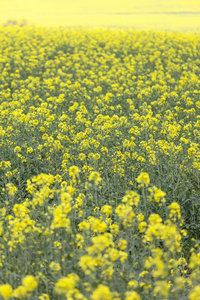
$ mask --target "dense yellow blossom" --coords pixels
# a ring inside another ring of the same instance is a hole
[[[196,300],[200,298],[200,287],[198,286],[196,286],[191,292],[189,295],[189,299],[192,300]]]
[[[20,286],[17,287],[13,292],[13,296],[20,299],[26,296],[27,295],[27,291],[25,287],[20,285]]]
[[[132,292],[128,291],[130,292],[126,292],[126,295],[125,300],[140,300],[141,298],[137,292],[133,291]]]
[[[94,181],[97,186],[101,181],[102,180],[99,173],[97,172],[92,172],[89,177],[88,180],[89,178],[89,181],[95,180]]]
[[[75,166],[71,166],[69,169],[69,175],[73,177],[74,179],[77,175],[78,177],[79,172],[80,172],[79,168]]]
[[[75,274],[71,273],[70,275],[69,273],[67,277],[60,278],[56,283],[55,286],[55,291],[60,294],[64,293],[65,294],[70,290],[74,288],[75,287],[77,282],[79,279],[79,277]]]
[[[200,33],[191,33],[121,30],[45,28],[8,26],[0,29],[0,220],[0,271],[1,277],[0,296],[4,299],[34,299],[47,300],[61,297],[70,300],[102,299],[135,300],[151,298],[162,299],[199,299],[200,262],[199,229],[200,148],[199,144],[200,132],[200,58],[199,53]]]
[[[60,264],[55,262],[51,262],[50,266],[49,266],[52,271],[57,273],[58,272],[61,270]]]
[[[155,282],[154,295],[157,296],[158,296],[163,299],[168,299],[169,284],[165,281],[157,281]]]
[[[150,182],[150,181],[148,173],[144,172],[142,172],[137,178],[137,182],[140,183],[140,186],[145,186],[143,185],[148,186]]]
[[[22,285],[27,292],[31,292],[32,291],[36,288],[37,288],[38,284],[37,280],[33,277],[35,276],[29,275],[28,275],[22,279]]]
[[[8,284],[4,284],[6,285],[0,285],[0,294],[3,298],[4,299],[6,300],[10,298],[11,296],[12,298],[12,287]]]
[[[107,286],[100,284],[97,288],[93,293],[91,296],[91,299],[94,300],[102,300],[106,299],[109,300],[116,299],[118,298],[114,297],[114,293],[111,292],[108,286]]]
[[[11,196],[14,196],[18,189],[18,188],[11,183],[8,183],[6,186],[8,190],[8,194]]]

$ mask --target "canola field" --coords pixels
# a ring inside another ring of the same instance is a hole
[[[199,198],[200,178],[200,33],[187,34],[172,32],[122,30],[84,29],[76,30],[8,27],[0,29],[0,293],[1,299],[78,300],[90,300],[200,299],[200,202]]]

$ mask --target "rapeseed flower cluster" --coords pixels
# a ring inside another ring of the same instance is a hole
[[[0,212],[0,299],[41,299],[93,300],[186,299],[196,300],[200,297],[199,282],[200,270],[199,225],[200,149],[199,143],[200,131],[200,79],[200,35],[196,33],[188,34],[150,31],[85,29],[75,30],[58,29],[6,27],[0,29]]]

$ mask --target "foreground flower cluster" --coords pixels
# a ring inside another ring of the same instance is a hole
[[[187,234],[184,228],[179,203],[173,202],[167,206],[164,192],[154,186],[150,186],[150,179],[148,173],[142,172],[136,179],[139,191],[128,190],[118,205],[111,205],[107,204],[93,208],[87,204],[87,193],[78,193],[79,179],[79,168],[71,165],[69,172],[71,179],[68,183],[62,180],[58,185],[58,178],[52,175],[40,174],[27,181],[27,188],[29,195],[23,202],[14,204],[12,211],[8,212],[5,207],[1,209],[1,259],[2,279],[5,283],[0,285],[0,295],[5,299],[16,298],[51,299],[148,299],[149,297],[159,299],[166,299],[173,297],[173,299],[199,299],[200,295],[199,283],[200,267],[200,254],[198,244],[191,248],[191,254],[188,263],[183,256],[183,242]],[[152,207],[159,206],[165,218],[153,212]],[[96,188],[101,179],[99,172],[92,172],[90,177],[94,176],[100,180],[93,184]]]
[[[200,298],[199,278],[200,274],[199,227],[200,149],[199,145],[200,129],[199,113],[200,109],[200,34],[192,34],[106,30],[76,30],[32,28],[8,28],[0,29],[0,221],[0,298],[5,299],[89,299],[93,300],[116,299],[134,300],[141,299],[188,299],[195,300]]]

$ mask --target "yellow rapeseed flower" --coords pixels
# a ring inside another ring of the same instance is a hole
[[[129,291],[125,293],[125,300],[141,300],[141,298],[137,292],[133,291]]]
[[[16,288],[13,292],[13,297],[20,298],[18,299],[24,298],[27,294],[27,290],[24,288],[26,287],[20,286]]]
[[[30,292],[33,291],[36,287],[37,289],[38,283],[34,276],[30,275],[25,276],[22,280],[22,285],[27,292]]]
[[[155,281],[154,296],[157,296],[161,298],[162,299],[166,299],[166,300],[170,298],[168,298],[169,290],[170,287],[167,281],[163,280],[158,280],[160,281]]]
[[[74,289],[79,279],[79,276],[73,273],[71,273],[67,275],[67,277],[60,278],[56,283],[54,289],[58,294],[65,294],[71,290]]]
[[[6,187],[8,191],[8,193],[10,196],[14,196],[15,194],[18,190],[18,189],[14,184],[10,183],[6,184]]]
[[[94,180],[96,186],[97,185],[102,181],[102,178],[101,178],[99,173],[97,172],[92,172],[89,177],[88,180],[90,181]]]
[[[86,255],[84,255],[80,257],[79,262],[78,264],[86,275],[90,275],[92,271],[93,272],[94,271],[97,264],[95,260],[92,256]]]
[[[91,300],[112,300],[114,299],[113,295],[114,293],[110,291],[109,287],[102,284],[100,284],[92,294],[91,296]]]
[[[200,286],[196,286],[196,288],[195,286],[189,294],[189,300],[199,300],[200,298]]]
[[[78,177],[80,171],[78,167],[76,166],[71,166],[69,169],[69,175],[74,178],[77,177]]]
[[[0,294],[3,298],[5,300],[10,299],[8,298],[12,297],[12,293],[13,293],[12,287],[8,284],[3,284],[5,285],[0,285]]]
[[[146,186],[147,188],[148,184],[149,186],[150,180],[148,173],[144,172],[141,172],[139,176],[136,178],[138,179],[136,179],[139,184],[140,184],[139,187]]]
[[[49,294],[44,294],[43,292],[43,294],[39,296],[39,300],[50,300],[49,296],[47,295]]]
[[[60,264],[53,261],[52,263],[51,261],[51,264],[49,266],[52,271],[56,273],[60,271],[61,269]]]
[[[22,149],[18,146],[16,146],[14,150],[14,152],[20,152],[21,150]]]

